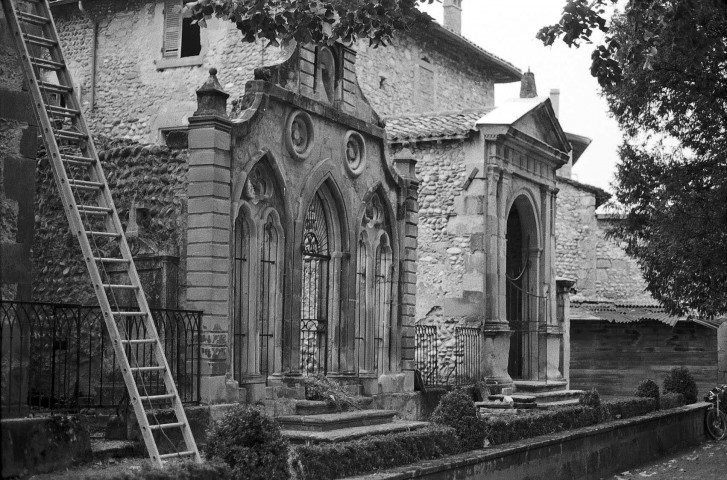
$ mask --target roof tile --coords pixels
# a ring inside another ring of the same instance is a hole
[[[428,113],[385,118],[388,141],[392,143],[415,142],[461,138],[466,136],[475,131],[475,123],[484,115],[495,108],[493,107],[474,110],[465,110],[449,112]]]

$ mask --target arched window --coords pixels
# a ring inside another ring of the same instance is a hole
[[[328,321],[329,265],[331,257],[329,245],[330,235],[330,228],[324,202],[319,191],[314,197],[305,215],[302,245],[302,271],[300,347],[301,351],[301,369],[304,374],[319,373],[325,373],[327,368],[327,340],[326,333]]]
[[[358,247],[357,283],[356,336],[358,371],[362,374],[387,371],[390,367],[388,360],[391,347],[391,317],[393,286],[393,251],[391,245],[389,227],[381,199],[375,194],[367,204],[361,223]]]
[[[281,328],[279,324],[282,313],[283,230],[279,212],[283,210],[281,197],[276,189],[272,170],[263,159],[251,170],[243,187],[239,205],[238,215],[235,221],[233,292],[233,370],[235,379],[244,384],[261,376],[265,378],[276,371],[281,362],[276,360],[275,335]]]
[[[233,265],[234,269],[233,278],[234,297],[233,298],[234,308],[232,328],[233,332],[233,351],[235,352],[233,370],[238,381],[242,372],[247,370],[248,359],[244,357],[246,350],[246,343],[248,332],[246,325],[250,317],[249,289],[250,285],[250,232],[243,215],[239,215],[235,222]]]

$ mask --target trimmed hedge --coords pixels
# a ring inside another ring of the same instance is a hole
[[[638,386],[633,396],[639,397],[654,398],[658,404],[659,403],[660,393],[658,385],[652,379],[648,379],[641,382]]]
[[[660,408],[663,410],[685,406],[686,402],[683,395],[679,393],[666,393],[661,396],[660,403]]]
[[[458,453],[461,449],[461,444],[453,429],[440,426],[431,426],[418,430],[365,438],[347,442],[317,445],[303,445],[294,447],[294,452],[292,464],[294,470],[300,480],[318,479],[325,480],[372,472],[376,470],[399,466]]]
[[[663,382],[663,393],[678,393],[683,395],[686,403],[691,404],[697,402],[698,390],[695,380],[687,368],[683,367],[673,367]]]
[[[232,470],[225,464],[219,461],[209,461],[199,464],[192,462],[174,463],[170,463],[162,469],[157,468],[145,463],[139,470],[129,470],[108,474],[110,473],[97,472],[84,476],[82,480],[233,480]]]
[[[464,451],[477,449],[484,447],[488,432],[485,424],[478,418],[476,409],[473,400],[466,391],[457,389],[450,392],[443,396],[439,404],[432,415],[431,420],[434,424],[450,427],[454,429],[461,443],[461,447]]]

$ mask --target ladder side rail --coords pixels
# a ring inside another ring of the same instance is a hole
[[[175,395],[173,406],[177,419],[185,425],[182,429],[182,434],[188,451],[194,451],[196,463],[202,461],[184,409],[152,316],[144,290],[133,260],[129,246],[119,217],[92,138],[89,130],[77,95],[68,95],[73,98],[70,108],[77,109],[80,113],[77,118],[79,129],[88,135],[87,146],[87,155],[94,159],[92,180],[102,183],[99,205],[111,209],[111,214],[106,217],[107,230],[120,233],[119,248],[123,259],[128,260],[127,266],[130,283],[136,287],[135,295],[139,309],[146,323],[147,336],[157,340],[154,355],[158,365],[164,367],[163,375],[166,391]],[[48,0],[42,0],[45,15],[49,20],[51,37],[56,43],[56,49],[51,51],[54,60],[66,64],[54,19],[50,12]],[[73,82],[69,70],[65,68],[58,73],[65,85],[73,87]],[[107,294],[103,286],[99,284],[98,289],[106,301],[110,319],[116,329],[116,324],[108,302]],[[91,270],[96,270],[99,281],[98,267],[92,255],[85,255],[86,261]],[[140,426],[149,426],[148,418],[143,408],[143,403],[137,401],[143,413],[143,422],[139,419]],[[138,397],[138,387],[130,372],[131,379]],[[158,459],[158,450],[152,441]],[[125,352],[118,341],[120,350]],[[87,239],[84,231],[81,236]],[[117,334],[117,341],[121,337]]]
[[[128,360],[120,341],[120,336],[98,269],[93,260],[94,256],[71,188],[68,181],[68,177],[60,157],[60,151],[53,132],[53,128],[38,83],[27,46],[18,20],[16,7],[12,0],[3,0],[10,28],[14,35],[20,53],[24,73],[35,107],[36,114],[40,124],[43,138],[47,148],[54,178],[61,193],[60,197],[70,224],[77,236],[83,253],[89,268],[89,274],[94,285],[99,303],[104,314],[104,321],[113,341],[113,347],[122,367],[122,373],[130,395],[138,397],[138,391]],[[144,435],[146,445],[152,459],[161,466],[158,450],[152,435]],[[139,401],[134,406],[135,413],[141,426],[149,426],[147,415]],[[68,82],[69,87],[73,85],[68,71],[65,67],[59,80]],[[43,0],[44,15],[53,22],[47,0]],[[93,141],[81,117],[81,124],[88,136],[88,147],[93,148]],[[55,58],[60,57],[63,63],[59,42],[57,42],[57,52],[50,52]],[[52,30],[51,36],[56,38],[54,22],[50,23]],[[98,159],[93,149],[96,169],[99,170]],[[161,351],[158,334],[156,338],[157,347]],[[78,99],[73,95],[69,95],[77,105]],[[118,215],[113,223],[119,226]],[[108,195],[108,188],[106,184],[104,190]],[[119,230],[124,240],[123,230]]]

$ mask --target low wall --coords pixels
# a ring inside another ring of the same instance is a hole
[[[705,438],[704,419],[707,403],[699,403],[666,411],[660,411],[641,417],[616,421],[553,435],[539,437],[511,444],[493,447],[394,469],[367,476],[355,477],[361,480],[393,480],[414,478],[432,480],[461,480],[470,479],[507,480],[597,479],[659,457],[668,452],[703,442]]]
[[[77,417],[69,416],[55,416],[40,418],[4,419],[0,422],[0,429],[2,448],[2,478],[7,478],[22,475],[55,471],[76,462],[90,457],[91,453],[90,439],[88,431]]]

